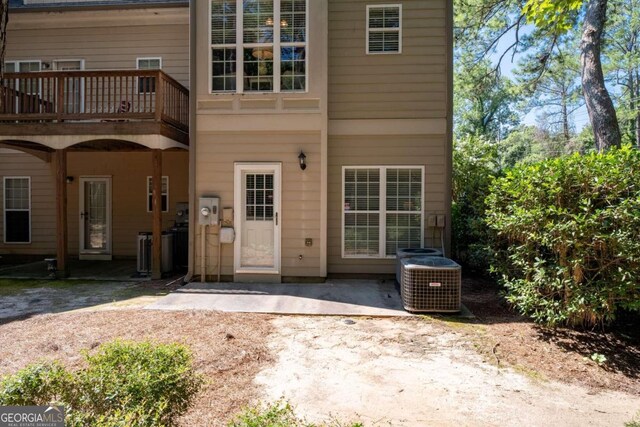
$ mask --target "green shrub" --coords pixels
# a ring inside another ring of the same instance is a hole
[[[497,164],[498,154],[495,145],[478,136],[469,136],[455,140],[453,159],[453,193],[452,216],[452,234],[453,251],[455,258],[469,268],[483,273],[488,270],[490,257],[489,244],[490,235],[484,222],[486,206],[485,200],[489,193],[490,184],[499,169]]]
[[[67,372],[63,366],[57,363],[41,363],[28,366],[18,372],[14,375],[5,378],[0,381],[0,406],[14,405],[18,406],[39,405],[44,405],[65,400],[68,396],[66,393],[73,381],[73,376]]]
[[[629,147],[603,154],[575,155],[514,168],[493,183],[488,200],[487,223],[496,233],[494,271],[500,274],[507,291],[507,299],[523,313],[531,316],[537,321],[553,325],[561,324],[591,326],[610,322],[618,309],[640,310],[640,292],[638,281],[640,270],[640,153]]]
[[[4,379],[0,384],[0,404],[39,405],[55,402],[65,405],[67,412],[66,425],[79,427],[88,425],[100,427],[132,426],[149,427],[173,425],[177,417],[187,410],[193,397],[202,385],[202,379],[193,370],[191,353],[185,346],[174,344],[159,344],[116,341],[101,346],[95,355],[85,354],[87,368],[70,373],[58,364],[43,364],[29,366],[15,375]]]
[[[279,401],[267,406],[263,405],[259,405],[247,408],[235,417],[228,425],[230,427],[348,427],[364,427],[361,423],[345,423],[335,420],[328,424],[319,424],[310,423],[296,416],[290,404],[283,401]]]

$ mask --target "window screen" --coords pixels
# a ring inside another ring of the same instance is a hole
[[[368,24],[367,31],[367,53],[373,54],[388,53],[400,53],[402,41],[401,28],[402,13],[400,5],[386,5],[382,6],[368,6],[367,11],[367,20]]]
[[[5,221],[5,243],[29,243],[31,238],[30,233],[30,179],[25,177],[6,177],[4,180],[4,199]]]
[[[423,167],[386,167],[346,167],[343,171],[343,204],[343,256],[348,257],[372,257],[377,258],[395,256],[397,249],[404,248],[420,248],[423,242]]]

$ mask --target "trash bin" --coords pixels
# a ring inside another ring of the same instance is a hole
[[[439,249],[431,248],[403,248],[397,250],[396,257],[397,262],[396,267],[396,280],[400,285],[401,281],[401,263],[402,259],[410,257],[423,256],[433,256],[442,257],[443,253]]]
[[[147,274],[151,273],[152,265],[152,246],[153,242],[152,233],[146,232],[139,232],[137,238],[137,269],[138,273],[143,273]],[[163,232],[162,237],[162,272],[165,273],[173,270],[173,234],[169,232]]]

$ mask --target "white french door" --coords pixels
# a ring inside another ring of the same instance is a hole
[[[111,260],[111,177],[80,177],[79,205],[80,245],[79,258],[87,260]]]
[[[238,237],[235,242],[235,251],[234,264],[236,273],[271,274],[280,274],[280,231],[281,217],[280,213],[281,193],[281,164],[245,163],[241,164],[237,163],[235,167],[234,181],[235,207],[235,221]]]

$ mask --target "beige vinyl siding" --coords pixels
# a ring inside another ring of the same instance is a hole
[[[147,212],[147,176],[152,176],[152,152],[110,152],[92,153],[70,152],[68,156],[68,175],[74,176],[74,181],[68,187],[68,212],[69,252],[73,255],[78,255],[79,239],[79,177],[84,176],[111,176],[112,204],[112,248],[114,257],[135,257],[137,233],[143,231],[152,232],[152,213]],[[162,176],[169,176],[169,213],[163,213],[163,230],[174,225],[176,202],[188,202],[188,152],[162,152]]]
[[[390,274],[394,272],[395,260],[383,259],[342,259],[342,210],[343,206],[342,193],[342,166],[394,166],[398,165],[415,166],[424,166],[424,203],[425,227],[424,236],[426,246],[440,247],[440,230],[434,230],[426,225],[428,214],[445,214],[446,207],[445,137],[436,135],[400,135],[396,136],[329,136],[328,187],[328,274]]]
[[[367,0],[329,0],[329,119],[417,118],[446,118],[447,92],[447,73],[446,0],[409,0],[390,2]],[[402,53],[389,55],[366,55],[366,6],[371,4],[402,4],[403,11],[402,32]]]
[[[320,274],[320,250],[321,244],[320,219],[321,211],[320,134],[315,132],[279,133],[277,132],[227,133],[200,132],[198,136],[198,143],[196,159],[196,195],[213,195],[220,197],[221,207],[234,207],[234,162],[251,162],[282,163],[282,179],[280,219],[281,223],[281,275],[292,277],[308,276],[317,278]],[[206,263],[208,276],[217,274],[217,227],[209,227]],[[233,262],[234,244],[227,244],[222,246],[222,275],[233,275]],[[195,274],[201,274],[201,254],[200,247],[202,227],[195,225]],[[308,167],[305,171],[301,170],[298,163],[298,155],[302,149],[307,156]],[[305,247],[305,238],[312,238],[314,243],[312,247]]]
[[[0,254],[25,255],[47,255],[55,253],[56,242],[55,237],[55,210],[51,207],[55,206],[55,188],[53,184],[51,164],[28,154],[0,149],[0,186],[4,185],[2,177],[12,176],[31,177],[31,244],[20,243],[4,244],[4,188],[0,188]]]
[[[177,8],[169,11],[168,17],[160,10],[157,17],[152,10],[94,11],[91,20],[104,16],[104,22],[89,22],[82,24],[86,12],[42,13],[34,14],[13,14],[10,19],[6,57],[6,61],[34,59],[52,63],[56,60],[73,59],[84,59],[86,70],[127,69],[136,69],[136,57],[161,57],[163,70],[188,88],[189,80],[189,51],[188,8]],[[39,25],[38,16],[45,21],[47,25]]]

